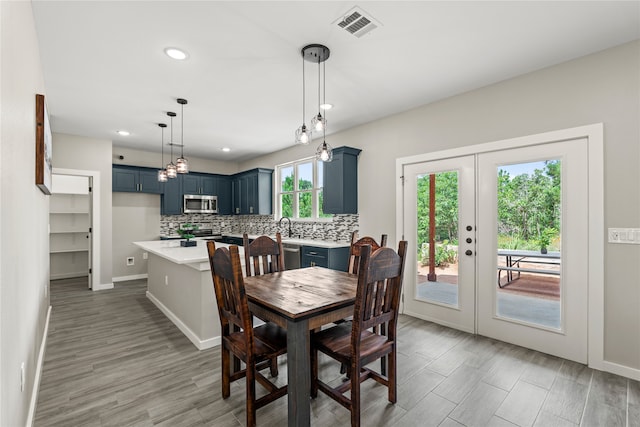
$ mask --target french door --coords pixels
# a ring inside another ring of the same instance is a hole
[[[588,259],[588,154],[587,138],[512,148],[505,147],[476,154],[404,165],[403,212],[404,236],[410,243],[404,285],[404,313],[462,330],[483,335],[580,362],[587,362],[587,334],[588,274],[585,264]]]
[[[469,332],[475,332],[474,316],[475,294],[475,223],[474,156],[465,156],[422,163],[406,166],[404,170],[405,204],[404,222],[406,230],[405,237],[409,243],[405,271],[405,284],[404,313]]]
[[[483,200],[478,206],[478,238],[479,246],[477,260],[478,294],[477,303],[477,330],[479,334],[583,363],[587,363],[588,249],[588,177],[587,138],[566,141],[478,154],[477,166],[478,192]]]

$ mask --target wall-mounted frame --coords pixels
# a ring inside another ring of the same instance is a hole
[[[52,184],[52,137],[47,109],[44,95],[36,94],[36,143],[35,180],[36,184],[44,194],[50,195]]]

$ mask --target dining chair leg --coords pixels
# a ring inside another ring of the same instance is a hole
[[[222,396],[224,400],[230,396],[230,354],[229,350],[224,347],[224,344],[222,344],[221,356],[222,372]]]
[[[247,427],[256,427],[256,411],[255,402],[256,398],[255,377],[255,369],[247,367],[246,370],[246,415]]]
[[[274,357],[270,359],[270,373],[273,378],[277,377],[279,373],[278,369],[277,358],[278,357]]]
[[[317,383],[318,377],[318,350],[312,349],[310,352],[310,364],[311,378],[310,397],[316,399],[318,392],[318,387]]]
[[[360,371],[360,367],[358,363],[353,363],[352,366],[350,378],[351,382],[351,400],[350,404],[351,418],[351,427],[360,427],[360,377],[359,373]]]
[[[397,358],[395,344],[390,354],[389,352],[388,359],[388,369],[389,373],[388,380],[388,401],[395,404],[397,401],[397,364]]]

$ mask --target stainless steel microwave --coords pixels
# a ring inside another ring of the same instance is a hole
[[[217,196],[203,195],[184,195],[183,204],[183,213],[200,213],[213,214],[218,213],[217,200]]]

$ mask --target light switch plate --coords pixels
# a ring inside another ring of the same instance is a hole
[[[608,228],[608,243],[629,244],[640,244],[640,229],[636,228]]]

